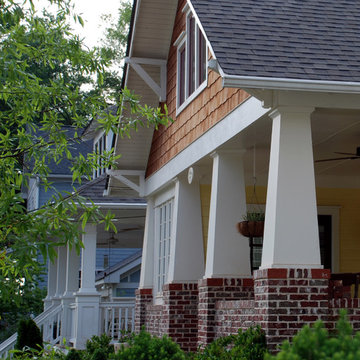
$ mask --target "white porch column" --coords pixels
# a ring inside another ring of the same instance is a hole
[[[173,283],[196,282],[204,276],[204,258],[201,209],[200,188],[199,180],[194,179],[190,185],[185,177],[176,179],[172,231],[172,242],[170,246],[170,259],[167,283]]]
[[[318,232],[315,185],[310,116],[314,108],[278,108],[270,114],[273,120],[270,160],[266,208],[265,225],[261,268],[321,268]]]
[[[67,247],[65,246],[59,246],[57,249],[57,272],[56,289],[56,293],[55,295],[56,299],[61,299],[62,296],[65,290],[66,277],[67,251]]]
[[[237,232],[236,225],[246,213],[246,200],[244,174],[242,156],[240,152],[217,152],[213,154],[213,166],[210,209],[205,278],[226,277],[251,277],[250,262],[250,253],[248,241]]]
[[[71,336],[72,322],[74,320],[72,316],[72,311],[70,305],[75,302],[75,293],[79,288],[79,273],[80,257],[77,253],[74,247],[70,250],[70,246],[68,244],[67,249],[66,275],[65,290],[61,300],[62,306],[61,333],[62,337],[70,341]]]
[[[144,233],[143,248],[142,257],[141,272],[139,286],[140,289],[153,288],[154,280],[154,210],[154,200],[150,197],[147,201],[147,206]]]
[[[55,295],[56,291],[57,277],[57,259],[55,259],[52,263],[49,259],[48,262],[48,266],[47,291],[47,295],[45,299],[44,300],[44,310],[47,310],[52,304],[52,300]]]
[[[75,297],[76,308],[75,315],[75,338],[71,340],[75,348],[80,349],[85,348],[86,340],[99,333],[99,312],[100,294],[96,291],[95,284],[96,256],[96,241],[97,233],[96,224],[87,224],[84,229],[83,240],[84,247],[82,251],[81,268],[81,286]]]

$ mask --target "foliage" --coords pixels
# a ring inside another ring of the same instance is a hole
[[[114,352],[114,348],[111,344],[110,346],[111,337],[110,337],[105,334],[103,334],[99,336],[92,336],[90,340],[87,340],[86,345],[87,358],[94,360],[102,360],[102,357],[105,356],[105,358],[110,354]]]
[[[360,359],[360,331],[353,336],[353,330],[346,318],[346,311],[340,311],[340,317],[337,323],[337,332],[331,336],[321,321],[316,322],[313,327],[306,325],[293,339],[291,345],[287,340],[281,345],[281,350],[277,355],[273,356],[267,355],[266,360],[276,359],[281,360],[299,360],[304,359],[323,360],[328,359],[341,360]]]
[[[121,2],[118,11],[118,17],[116,21],[111,14],[104,15],[102,18],[103,22],[108,25],[105,30],[99,49],[103,55],[108,57],[111,65],[109,69],[104,76],[104,83],[103,87],[106,88],[109,93],[119,92],[121,88],[121,79],[122,67],[124,62],[125,52],[127,44],[129,28],[132,10],[132,1],[127,0]]]
[[[238,334],[222,337],[212,342],[202,350],[200,350],[194,355],[193,360],[225,359],[254,360],[262,360],[267,350],[265,334],[259,326],[248,328],[245,332],[239,329]]]
[[[79,351],[73,348],[71,349],[70,349],[66,356],[64,360],[80,360],[82,359]]]
[[[135,333],[128,330],[121,330],[120,333],[119,339],[119,343],[127,343],[131,341],[134,338],[135,334]]]
[[[243,216],[243,220],[246,221],[264,221],[265,219],[265,214],[262,212],[247,212],[247,214]]]
[[[115,22],[111,14],[103,15],[102,20],[107,24],[111,24],[106,28],[102,42],[102,48],[105,49],[111,53],[111,57],[113,61],[119,64],[125,56],[125,51],[127,43],[130,22],[131,18],[132,8],[132,2],[128,0],[126,1],[122,1],[118,10],[118,18]]]
[[[117,100],[102,87],[109,60],[101,51],[85,49],[78,37],[72,34],[67,19],[72,16],[82,24],[82,19],[74,14],[68,0],[47,0],[58,7],[56,15],[39,17],[31,0],[18,3],[13,0],[2,0],[0,6],[0,161],[0,298],[13,298],[20,304],[24,283],[32,281],[34,275],[40,271],[41,264],[37,262],[37,255],[40,251],[45,259],[54,260],[56,253],[55,248],[68,243],[79,251],[81,247],[81,232],[88,220],[104,224],[107,231],[110,227],[115,231],[111,213],[103,214],[98,207],[91,205],[75,191],[66,195],[56,192],[49,180],[49,162],[54,161],[58,164],[65,159],[72,163],[71,169],[74,183],[81,183],[99,164],[99,155],[91,154],[87,156],[71,154],[71,147],[83,141],[82,130],[92,119],[97,119],[98,126],[107,132],[111,130],[121,136],[128,136],[140,126],[167,124],[167,115],[156,109],[140,105],[139,99],[124,88],[119,102],[127,108],[130,115],[120,121],[121,106],[114,115],[106,109]],[[28,212],[21,194],[29,188],[30,180],[38,178],[47,190],[53,190],[55,194],[50,201],[38,209]],[[115,166],[117,157],[110,151],[102,156],[102,167]],[[91,78],[95,87],[90,91],[84,92],[81,86]],[[70,140],[64,126],[70,124],[73,129],[73,136]],[[77,227],[80,221],[82,228]]]
[[[15,347],[18,350],[22,350],[28,348],[39,351],[43,348],[43,344],[42,335],[40,331],[35,322],[31,319],[24,319],[19,322],[17,333],[17,341]]]
[[[185,354],[176,343],[172,341],[169,337],[165,336],[161,338],[153,337],[148,333],[143,330],[139,334],[134,336],[129,342],[129,347],[122,346],[119,352],[115,356],[116,359],[121,360],[145,359],[150,360],[163,360],[167,359],[178,360],[185,360],[186,358]]]
[[[38,351],[34,354],[30,352],[26,352],[18,350],[14,350],[10,352],[17,360],[32,360],[36,359],[51,360],[65,360],[66,357],[62,351],[55,347],[44,347],[44,348]]]
[[[93,360],[107,360],[108,358],[108,353],[102,348],[96,348],[90,359]]]
[[[1,316],[0,327],[0,343],[16,332],[17,325],[21,319],[38,316],[43,310],[43,300],[46,295],[46,289],[40,289],[37,285],[36,279],[33,281],[27,281],[23,284],[22,289],[21,296],[14,298],[9,294],[6,296],[0,298],[0,312]],[[14,300],[19,298],[19,304]]]

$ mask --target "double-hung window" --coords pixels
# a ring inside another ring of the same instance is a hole
[[[207,71],[207,48],[206,41],[202,32],[196,22],[194,17],[190,11],[186,18],[186,32],[182,33],[176,43],[178,47],[177,56],[177,105],[178,113],[206,87]]]
[[[157,213],[156,230],[158,243],[157,256],[157,266],[156,287],[157,293],[162,292],[162,288],[166,281],[169,265],[171,242],[172,215],[173,209],[173,200],[171,199],[160,205],[156,208]]]

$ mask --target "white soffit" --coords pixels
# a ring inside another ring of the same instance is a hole
[[[177,8],[178,0],[142,0],[138,2],[139,4],[138,15],[135,21],[135,27],[132,40],[130,57],[140,57],[160,59],[167,59],[172,35],[173,26]]]

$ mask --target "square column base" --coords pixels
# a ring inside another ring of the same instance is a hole
[[[238,300],[253,299],[254,295],[253,279],[247,278],[206,278],[199,281],[198,285],[199,293],[198,316],[198,346],[203,347],[212,342],[216,336],[216,304],[218,301],[229,300]]]
[[[75,338],[70,340],[73,344],[76,349],[85,349],[86,341],[94,335],[99,335],[99,326],[100,306],[99,308],[100,300],[100,294],[91,294],[77,293],[75,297],[75,319],[72,320],[75,321]]]
[[[289,340],[306,324],[311,324],[320,319],[321,320],[328,321],[329,307],[329,288],[330,270],[298,268],[299,269],[262,269],[254,272],[255,308],[255,315],[258,322],[266,334],[268,347],[270,351],[276,351],[278,345],[285,340]]]
[[[198,315],[198,288],[197,284],[191,283],[172,283],[163,286],[163,303],[160,305],[153,305],[153,300],[152,289],[139,289],[136,293],[135,326],[136,332],[139,332],[142,326],[145,326],[145,330],[155,336],[169,335],[184,351],[197,351]]]

